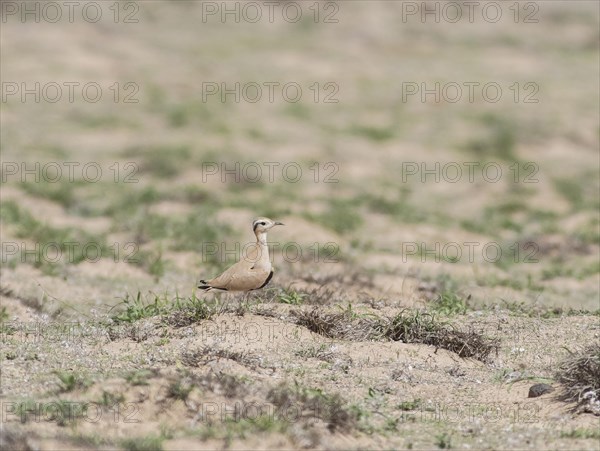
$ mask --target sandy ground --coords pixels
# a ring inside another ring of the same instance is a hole
[[[100,2],[97,22],[94,6],[75,9],[70,22],[67,6],[58,3],[63,18],[53,23],[54,6],[43,6],[23,19],[22,2],[2,2],[1,221],[1,440],[4,449],[436,449],[599,449],[599,418],[559,399],[562,391],[555,374],[565,357],[600,339],[599,310],[600,263],[599,215],[598,6],[592,2],[544,2],[500,3],[502,16],[494,22],[491,6],[475,8],[471,22],[465,4],[459,21],[445,3],[428,2],[441,16],[422,15],[422,2],[275,2],[272,21],[264,4],[227,3],[238,15],[222,16],[222,2]],[[286,223],[269,235],[276,274],[268,289],[248,295],[204,296],[195,292],[196,282],[225,268],[251,239],[251,220],[262,214]],[[494,349],[485,357],[463,355],[444,340],[440,345],[361,332],[368,322],[399,317],[429,318],[446,329],[480,337]],[[331,314],[335,333],[300,319]],[[530,386],[547,382],[555,391],[528,399]],[[254,23],[256,5],[263,15]]]

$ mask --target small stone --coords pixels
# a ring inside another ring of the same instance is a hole
[[[553,387],[547,384],[539,383],[541,384],[536,384],[531,386],[529,390],[529,394],[528,397],[531,398],[538,397],[544,394],[549,393],[554,391]]]

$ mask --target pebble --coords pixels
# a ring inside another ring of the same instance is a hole
[[[554,391],[553,387],[547,384],[540,383],[538,384],[532,385],[529,390],[529,394],[528,396],[529,398],[533,398],[538,397],[544,394],[549,393]]]

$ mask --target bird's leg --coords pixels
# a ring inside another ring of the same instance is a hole
[[[227,311],[227,309],[229,302],[229,293],[227,292],[217,292],[219,293],[215,293],[216,303],[217,301],[218,309],[219,313],[223,313]]]
[[[244,312],[249,311],[251,295],[252,292],[247,292],[240,295],[238,305],[238,309],[240,312]]]

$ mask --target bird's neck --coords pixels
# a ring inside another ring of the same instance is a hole
[[[267,246],[267,233],[265,232],[260,232],[256,234],[257,242],[260,246]]]
[[[253,267],[263,269],[270,270],[271,266],[267,241],[267,232],[261,232],[256,234],[257,242],[257,252],[256,261]]]

